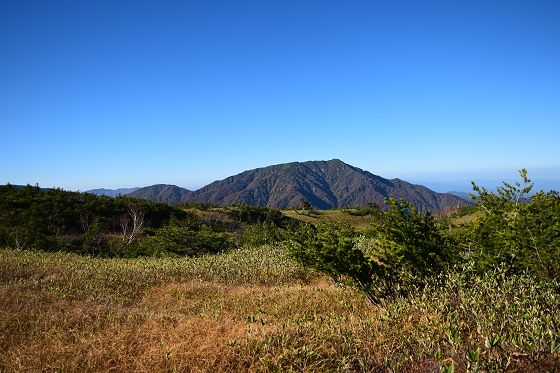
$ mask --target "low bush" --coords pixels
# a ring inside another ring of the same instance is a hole
[[[153,237],[149,237],[145,243],[150,249],[150,253],[162,255],[166,254],[186,256],[199,256],[205,254],[214,254],[227,251],[235,246],[234,235],[226,232],[216,232],[204,225],[194,229],[188,226],[177,224],[171,224],[171,225],[158,229]]]
[[[474,199],[477,214],[471,222],[462,226],[460,230],[460,235],[464,256],[475,261],[479,269],[483,271],[496,267],[502,263],[506,263],[510,272],[528,271],[542,278],[553,278],[558,279],[560,275],[560,195],[553,190],[547,193],[541,191],[531,196],[529,194],[533,186],[530,181],[525,170],[520,170],[522,181],[514,184],[505,183],[493,193],[472,183],[474,190],[477,194]]]
[[[267,244],[273,244],[277,243],[281,241],[285,238],[285,233],[281,230],[270,220],[267,220],[263,222],[251,225],[245,229],[242,235],[242,241],[244,245],[253,246],[259,246]]]
[[[292,256],[303,265],[325,273],[337,281],[341,281],[357,287],[364,292],[371,303],[379,304],[382,298],[403,290],[411,284],[421,284],[426,276],[437,274],[453,261],[452,243],[441,228],[430,215],[422,215],[409,203],[388,198],[389,210],[380,213],[380,223],[372,228],[366,237],[358,238],[352,228],[330,225],[304,226],[294,233],[292,244]]]

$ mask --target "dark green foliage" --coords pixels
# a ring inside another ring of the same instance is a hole
[[[176,206],[187,208],[192,208],[203,211],[207,211],[218,207],[218,205],[209,203],[199,203],[192,201],[185,201],[180,203]]]
[[[121,240],[126,236],[129,244],[142,235],[145,228],[159,228],[173,217],[184,218],[187,214],[181,210],[168,205],[122,197],[116,198],[66,191],[59,189],[50,189],[46,190],[29,186],[18,188],[8,185],[0,187],[0,245],[24,249],[34,249],[52,251],[69,251],[92,255],[110,255],[109,246],[116,241]],[[135,208],[142,220],[141,224],[137,224],[133,239],[130,239],[134,226],[128,221],[131,207]]]
[[[236,205],[227,209],[227,214],[235,220],[242,223],[254,224],[268,221],[279,227],[283,226],[286,219],[279,210],[267,207],[242,205]]]
[[[382,274],[381,264],[367,258],[362,251],[356,248],[354,239],[355,235],[352,229],[345,227],[329,225],[321,225],[313,226],[305,223],[293,235],[291,250],[293,257],[304,266],[325,273],[338,282],[342,282],[356,286],[367,294],[373,303],[378,303],[377,294],[372,294],[372,290],[375,286],[373,279],[373,274]]]
[[[381,208],[377,205],[373,203],[369,203],[367,206],[350,208],[343,209],[344,212],[354,216],[372,216],[376,217],[380,216],[381,212]]]
[[[389,198],[385,201],[390,205],[390,209],[379,214],[380,222],[372,227],[368,235],[375,239],[373,250],[369,254],[381,261],[388,267],[393,267],[392,271],[406,271],[415,276],[423,276],[440,272],[453,259],[453,243],[446,235],[443,229],[436,221],[431,214],[420,214],[410,203]]]
[[[88,227],[87,230],[83,236],[82,242],[83,248],[83,252],[90,255],[94,256],[98,256],[104,252],[107,248],[108,244],[103,235],[105,230],[105,228],[100,217],[95,217]]]
[[[257,246],[265,244],[271,244],[279,242],[285,239],[286,231],[299,223],[293,219],[286,217],[279,210],[260,206],[235,205],[226,208],[226,214],[236,222],[238,223],[241,231],[241,242],[246,245],[253,246]]]
[[[0,187],[0,245],[24,249],[55,251],[66,251],[101,257],[133,257],[141,255],[185,255],[192,256],[225,251],[237,245],[240,240],[250,245],[279,242],[283,237],[283,231],[294,223],[292,219],[284,217],[280,211],[265,207],[235,206],[213,210],[207,206],[195,213],[164,204],[126,197],[113,198],[65,191],[58,189],[44,190],[29,186],[21,188]]]
[[[277,226],[270,220],[265,220],[267,221],[257,223],[250,226],[246,228],[242,235],[242,240],[243,244],[250,246],[259,246],[267,244],[273,244],[281,241],[285,238],[285,233]]]
[[[530,181],[525,170],[520,170],[522,181],[514,184],[505,183],[493,193],[473,183],[473,189],[478,195],[473,198],[476,203],[477,217],[469,224],[464,226],[461,231],[466,255],[473,258],[482,270],[493,267],[501,263],[507,263],[511,271],[519,271],[526,270],[545,278],[558,278],[560,274],[560,198],[557,192],[538,192],[529,198],[528,195],[533,186]]]
[[[398,202],[388,198],[389,210],[380,214],[381,223],[375,226],[369,234],[369,238],[365,237],[357,238],[352,229],[323,225],[315,226],[305,225],[293,234],[292,253],[295,259],[303,265],[327,274],[336,280],[349,283],[364,291],[369,300],[375,304],[379,304],[381,298],[394,293],[413,281],[416,285],[421,284],[427,275],[439,273],[451,259],[451,244],[431,215],[421,215],[410,204],[403,201]],[[365,245],[359,241],[367,240]]]
[[[214,231],[206,225],[196,226],[189,224],[183,224],[176,221],[157,230],[155,235],[149,239],[147,243],[150,253],[159,255],[170,254],[185,256],[199,256],[205,254],[213,254],[226,251],[234,247],[235,245],[232,233]]]
[[[469,205],[471,206],[465,206],[461,207],[456,211],[453,213],[452,217],[456,218],[466,216],[472,214],[476,212],[478,208],[474,205]]]

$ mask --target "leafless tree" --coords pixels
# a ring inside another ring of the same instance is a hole
[[[86,232],[88,231],[90,223],[92,218],[92,214],[89,211],[85,210],[81,210],[80,213],[80,220],[82,227],[83,231]]]
[[[136,203],[130,202],[127,206],[127,212],[121,216],[119,220],[119,224],[122,230],[123,240],[127,245],[133,243],[142,230],[144,223],[145,212],[142,206]]]
[[[16,249],[19,250],[25,249],[29,240],[27,232],[25,232],[17,228],[15,228],[11,233],[12,237],[14,240]]]
[[[22,250],[27,249],[33,235],[33,231],[29,227],[25,226],[8,226],[5,231],[10,239],[12,245],[14,245],[17,250]]]

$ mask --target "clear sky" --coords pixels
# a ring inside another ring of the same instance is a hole
[[[4,0],[0,2],[0,183],[33,184],[83,190],[99,187],[113,188],[168,183],[195,189],[207,183],[252,168],[293,161],[339,159],[381,176],[426,182],[428,186],[474,179],[514,177],[517,169],[527,167],[530,175],[560,183],[560,1],[479,1],[240,1]]]

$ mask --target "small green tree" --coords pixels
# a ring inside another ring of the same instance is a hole
[[[102,254],[107,245],[107,244],[103,237],[104,227],[103,223],[99,217],[95,217],[91,223],[88,226],[87,230],[84,234],[82,242],[83,252],[89,255],[96,256]]]
[[[468,256],[472,257],[478,264],[481,270],[496,266],[501,263],[507,263],[512,271],[521,270],[526,270],[545,278],[558,278],[560,273],[560,200],[558,192],[552,191],[546,193],[541,191],[529,197],[533,184],[527,175],[527,170],[520,170],[521,181],[511,184],[504,182],[502,186],[498,187],[495,193],[477,185],[473,181],[473,189],[478,195],[471,195],[477,209],[477,216],[471,223],[463,228],[464,241]]]
[[[306,200],[302,200],[300,204],[300,209],[305,210],[312,210],[313,207],[310,202]]]
[[[291,249],[292,256],[303,266],[325,273],[335,281],[354,286],[363,291],[370,302],[375,305],[380,305],[381,292],[373,281],[374,274],[381,273],[381,264],[367,258],[362,251],[354,247],[355,234],[351,228],[332,225],[321,225],[313,226],[309,224],[303,224],[293,234]]]
[[[270,220],[266,220],[263,222],[259,222],[250,226],[246,228],[242,235],[242,240],[243,244],[251,246],[260,246],[266,244],[272,244],[276,243],[280,241],[284,238],[281,230]]]
[[[183,225],[179,223],[174,223],[161,228],[157,230],[155,235],[149,239],[150,253],[169,254],[173,254],[185,256],[198,256],[206,254],[213,254],[226,251],[232,248],[234,245],[232,234],[224,232],[216,232],[206,225],[202,225],[194,229],[188,225]]]
[[[303,225],[293,234],[292,253],[293,257],[304,266],[312,268],[331,276],[334,280],[354,286],[364,292],[367,298],[372,304],[379,305],[382,298],[392,294],[399,288],[401,289],[413,279],[415,284],[420,284],[425,276],[440,271],[452,258],[451,252],[452,244],[430,215],[421,215],[410,203],[388,199],[390,210],[381,213],[381,223],[373,228],[368,235],[369,245],[361,245],[354,231],[347,227],[328,225]]]
[[[310,202],[305,199],[302,198],[300,202],[297,207],[296,211],[297,213],[297,210],[301,210],[301,214],[306,215],[311,215],[309,214],[313,212],[313,206]]]
[[[381,222],[372,227],[369,234],[374,240],[374,245],[370,246],[373,250],[368,254],[394,268],[390,272],[394,274],[406,272],[411,275],[418,277],[434,274],[440,271],[448,264],[454,261],[454,248],[455,244],[448,236],[444,230],[436,221],[431,214],[421,214],[414,208],[412,204],[403,200],[399,201],[389,197],[386,201],[389,205],[389,210],[377,215]]]

